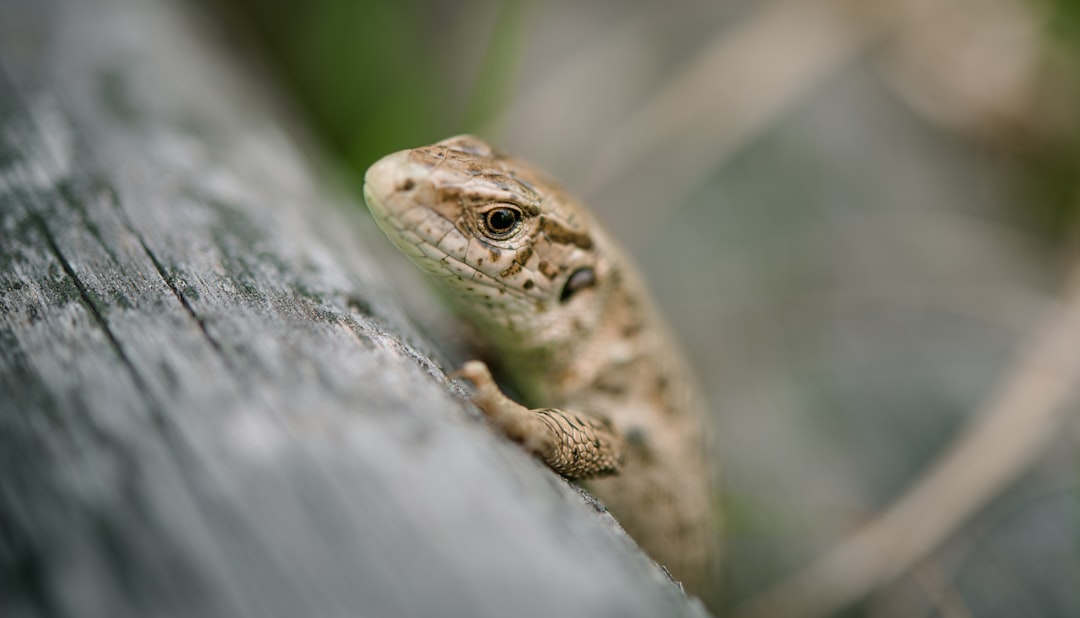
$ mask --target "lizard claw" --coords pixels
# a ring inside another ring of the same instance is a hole
[[[448,374],[448,377],[452,380],[464,379],[470,382],[477,388],[481,388],[489,384],[494,384],[494,380],[486,364],[481,361],[473,360],[467,362],[460,368]]]

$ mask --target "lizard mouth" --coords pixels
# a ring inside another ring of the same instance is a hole
[[[369,209],[380,224],[395,221],[400,214],[400,209],[394,206],[395,196],[401,192],[408,192],[415,189],[416,181],[411,173],[405,172],[412,169],[403,156],[407,153],[401,152],[386,156],[371,165],[365,174],[363,192]]]
[[[396,212],[387,205],[387,200],[376,191],[369,185],[365,184],[363,191],[364,197],[369,211],[380,228],[381,228],[387,233],[392,233],[396,244],[398,244],[396,237],[399,236],[402,230]]]

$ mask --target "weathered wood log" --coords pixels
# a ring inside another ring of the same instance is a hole
[[[3,0],[0,17],[0,616],[290,616],[705,616],[701,604],[689,600],[580,493],[492,432],[446,380],[429,344],[408,324],[379,265],[394,250],[378,237],[358,204],[320,185],[309,159],[283,131],[263,92],[204,41],[177,7],[148,0]]]

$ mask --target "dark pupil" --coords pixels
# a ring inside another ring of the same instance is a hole
[[[487,222],[490,230],[497,233],[505,233],[514,227],[518,221],[518,215],[516,211],[508,208],[500,208],[492,211],[487,215]]]

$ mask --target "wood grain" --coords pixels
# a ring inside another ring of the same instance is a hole
[[[0,4],[0,616],[704,616],[700,603],[689,601],[582,494],[492,432],[446,380],[438,351],[411,326],[381,265],[395,251],[374,232],[360,206],[327,184],[316,157],[287,132],[271,96],[204,34],[217,28],[166,3],[148,0],[6,1]]]

